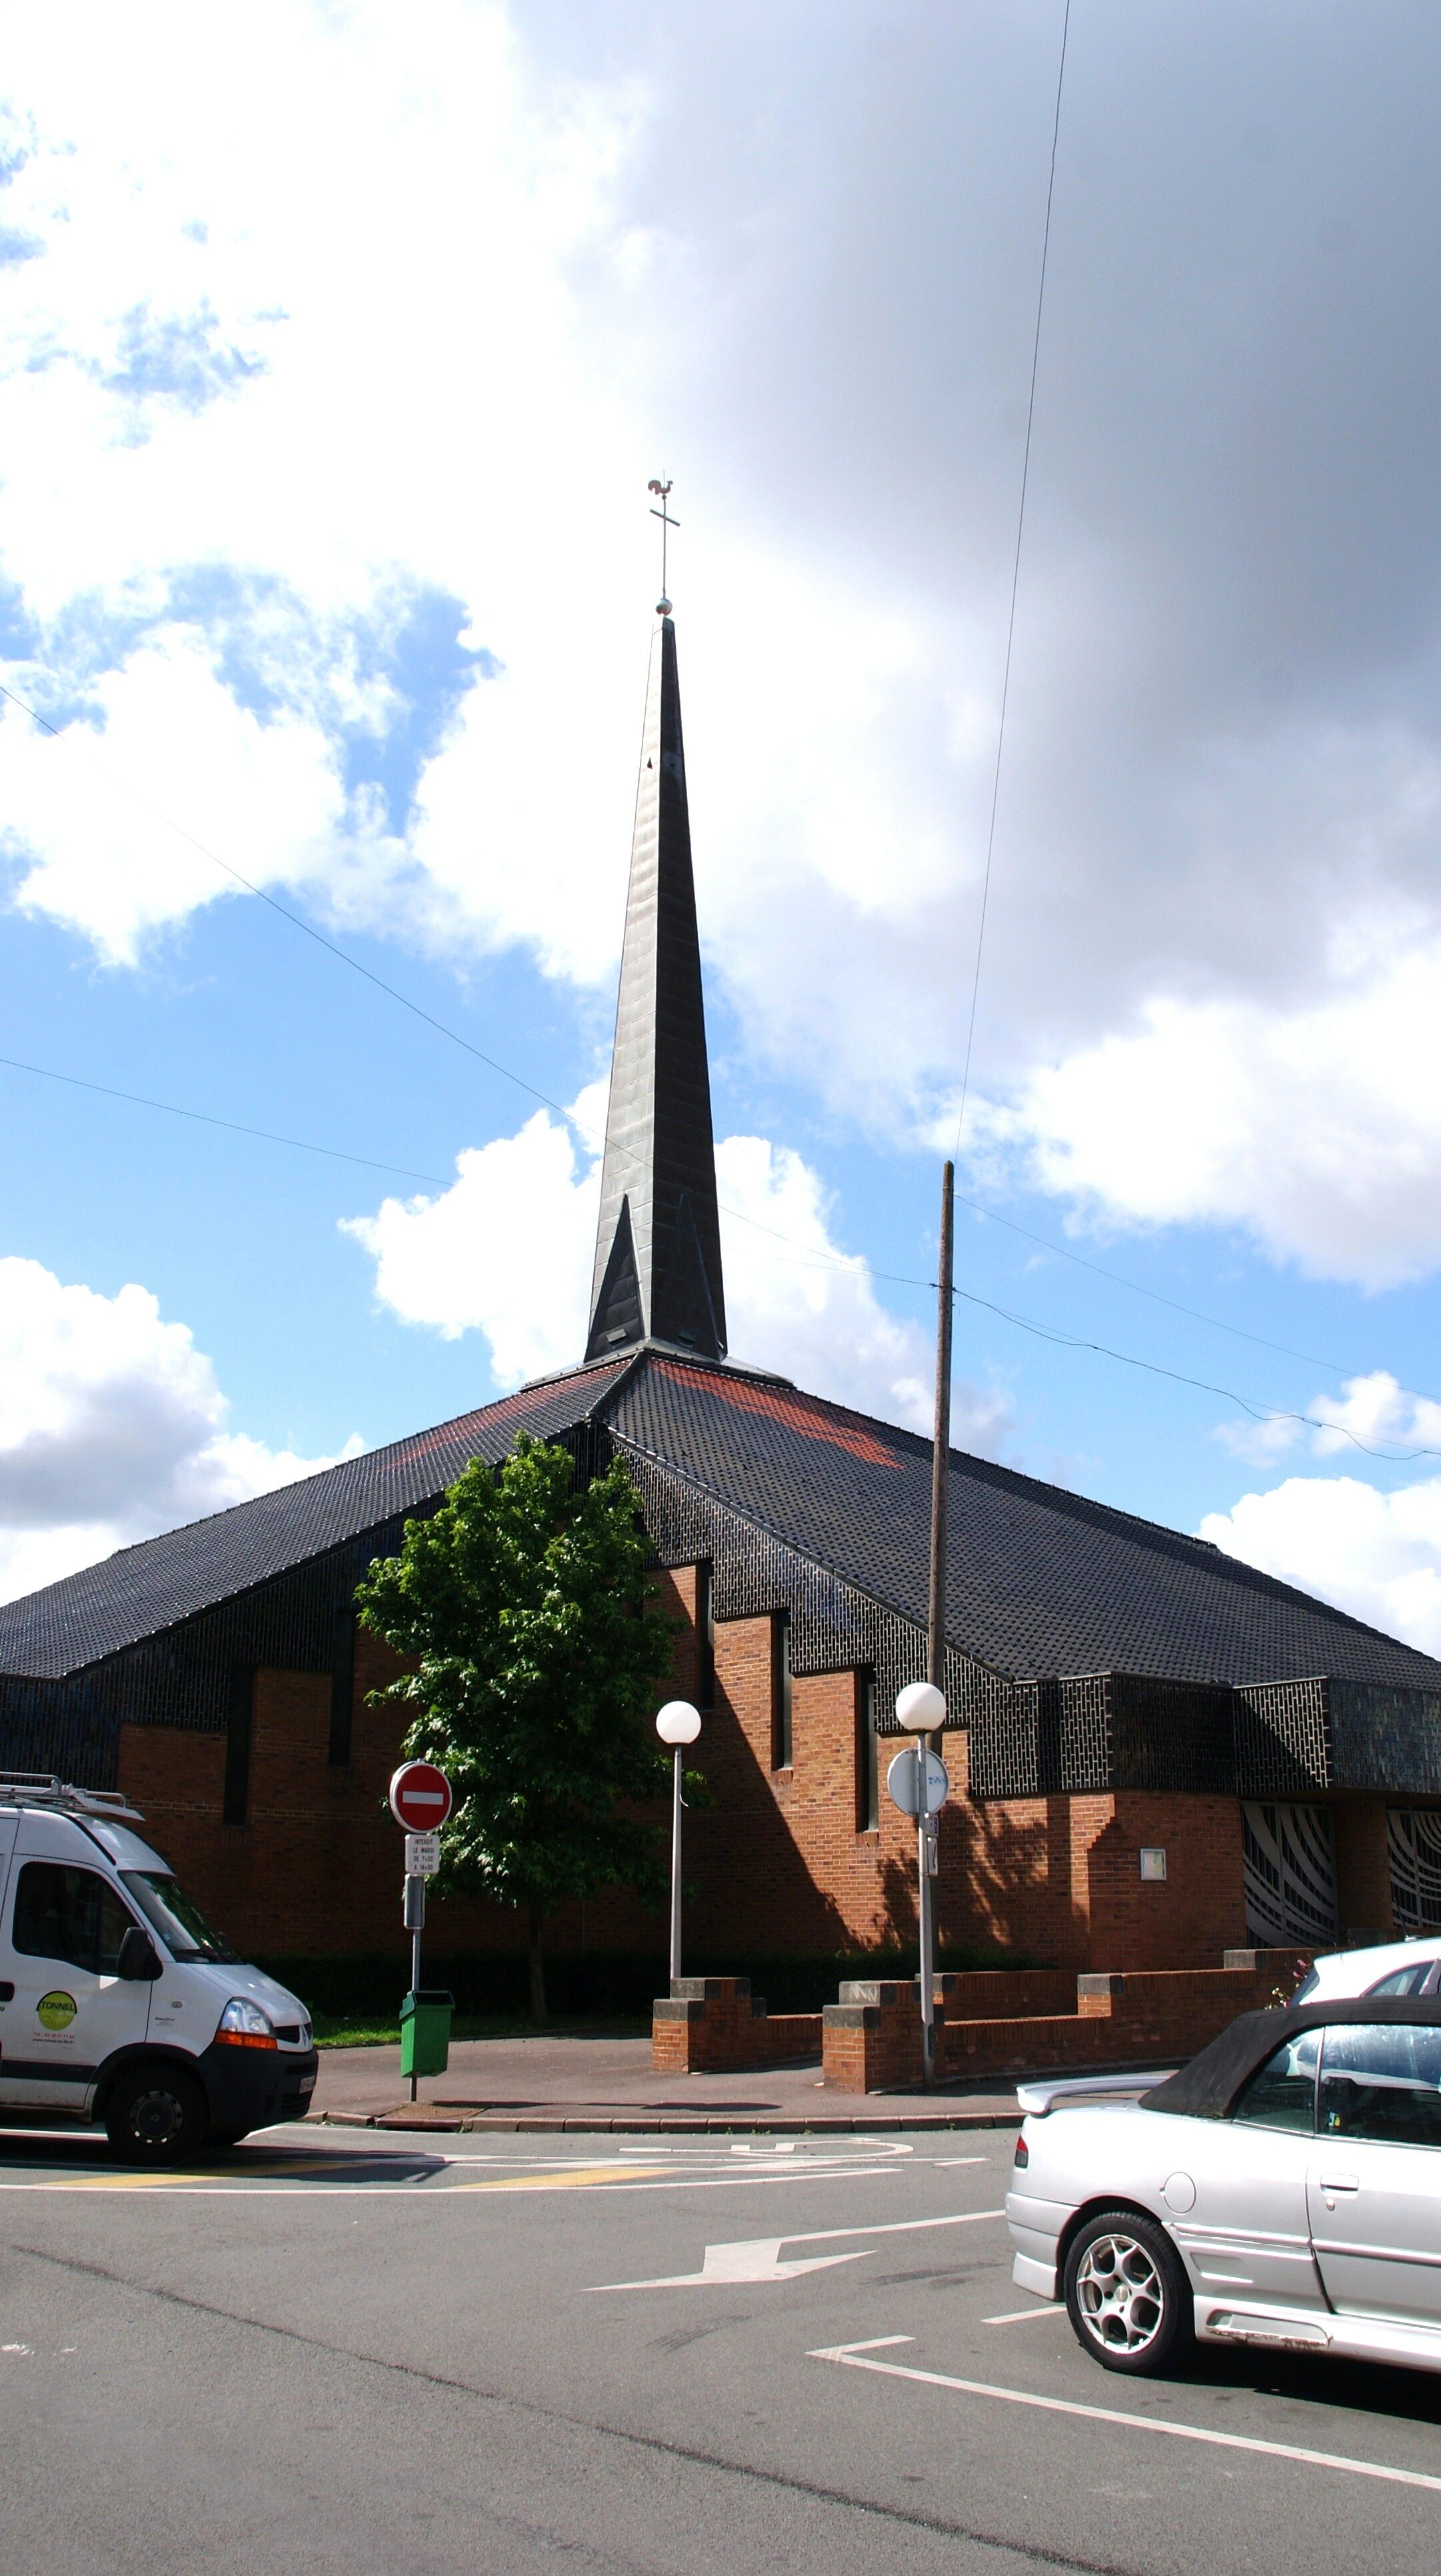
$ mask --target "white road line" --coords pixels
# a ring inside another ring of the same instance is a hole
[[[816,2243],[857,2236],[876,2237],[895,2232],[909,2232],[1003,2217],[1001,2209],[948,2215],[912,2221],[796,2233],[771,2239],[744,2240],[705,2246],[702,2270],[689,2275],[665,2276],[590,2286],[592,2294],[678,2286],[706,2286],[781,2282],[808,2272],[861,2258],[875,2247],[859,2247],[854,2254],[780,2261],[782,2245]]]
[[[957,2157],[933,2158],[925,2160],[938,2169],[965,2166],[973,2166],[986,2163],[989,2159],[982,2156],[972,2155]]]
[[[807,2234],[785,2237],[782,2242],[817,2242],[842,2236],[867,2235],[880,2235],[1001,2218],[1005,2215],[1004,2208],[952,2214],[904,2222],[886,2222],[874,2226],[812,2231]]]
[[[982,2322],[989,2326],[998,2326],[1027,2321],[1036,2316],[1054,2316],[1064,2313],[1062,2302],[1034,2303],[1025,2310],[1005,2313],[984,2318]]]
[[[874,2338],[862,2344],[813,2350],[806,2357],[957,2392],[1156,2434],[1441,2492],[1441,2477],[1352,2457],[1105,2408],[882,2361],[869,2357],[881,2349],[914,2341],[907,2335]]]

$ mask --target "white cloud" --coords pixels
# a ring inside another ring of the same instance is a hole
[[[13,1256],[0,1259],[0,1598],[11,1598],[110,1553],[115,1547],[196,1518],[334,1463],[274,1450],[226,1427],[228,1409],[209,1360],[196,1349],[188,1327],[162,1319],[154,1295],[132,1283],[109,1298],[80,1284],[64,1285],[38,1262]],[[353,1438],[342,1455],[355,1455],[361,1444]]]
[[[262,725],[218,679],[202,638],[173,628],[162,633],[95,684],[104,730],[76,721],[53,739],[40,732],[20,709],[8,704],[0,721],[0,756],[6,767],[6,812],[0,840],[21,863],[16,900],[82,931],[109,963],[134,963],[148,933],[238,889],[220,867],[116,783],[164,779],[168,810],[198,839],[255,881],[315,877],[333,863],[346,803],[330,747],[320,730],[284,714]]]
[[[1207,1515],[1199,1534],[1251,1566],[1317,1594],[1363,1620],[1431,1654],[1441,1654],[1441,1475],[1384,1494],[1350,1476],[1327,1478],[1292,1477],[1270,1491],[1244,1495],[1229,1512]]]
[[[578,1155],[569,1133],[541,1110],[516,1135],[459,1155],[456,1182],[440,1195],[386,1200],[376,1215],[344,1224],[375,1262],[375,1294],[400,1318],[454,1336],[478,1329],[489,1343],[494,1372],[504,1386],[574,1363],[584,1346],[598,1197],[598,1162]],[[933,1383],[931,1345],[918,1327],[889,1313],[879,1301],[866,1263],[837,1246],[824,1185],[797,1153],[759,1138],[734,1136],[716,1147],[730,1352],[736,1360],[776,1370],[815,1392],[919,1429],[930,1428]],[[955,1392],[956,1443],[993,1453],[1011,1427],[1005,1396],[962,1383]],[[585,1131],[596,1133],[604,1120],[604,1088],[595,1085],[575,1106]]]
[[[1112,1225],[1220,1224],[1244,1230],[1277,1260],[1295,1261],[1309,1272],[1376,1288],[1423,1276],[1441,1262],[1441,1092],[1435,1080],[1435,1030],[1441,1023],[1441,943],[1386,960],[1342,995],[1291,1011],[1240,1002],[1154,1003],[1131,1032],[1114,1034],[1030,1075],[1011,1106],[978,1113],[983,1150],[1019,1148],[1031,1178]]]
[[[438,1195],[386,1199],[374,1217],[347,1220],[343,1227],[374,1260],[376,1298],[406,1322],[432,1327],[449,1339],[476,1328],[488,1338],[494,1375],[506,1387],[577,1361],[585,1345],[587,1292],[598,1205],[598,1166],[580,1169],[569,1131],[541,1109],[516,1135],[458,1155],[456,1182]]]
[[[1022,12],[934,12],[900,45],[878,5],[777,21],[682,11],[657,49],[645,17],[432,0],[424,45],[382,0],[259,5],[245,20],[154,0],[145,41],[103,0],[9,25],[6,64],[32,151],[6,192],[7,221],[40,251],[0,271],[0,549],[46,661],[72,682],[111,656],[96,699],[133,784],[216,843],[257,881],[299,883],[322,908],[453,954],[518,945],[577,986],[605,982],[618,938],[652,561],[643,477],[675,466],[689,743],[704,931],[747,1039],[862,1118],[904,1134],[954,1078],[964,1031],[1005,619],[1053,40]],[[1275,13],[1217,8],[1138,52],[1122,19],[1091,30],[1091,80],[1068,99],[977,1066],[1040,1183],[1114,1224],[1239,1226],[1276,1257],[1370,1285],[1420,1275],[1441,1260],[1441,1130],[1428,1049],[1441,1000],[1434,351],[1435,154],[1397,145],[1436,36],[1342,23],[1298,65]],[[399,601],[429,587],[452,595],[495,661],[422,769],[403,849],[339,792],[341,732],[387,709],[338,705],[346,621],[397,622]],[[217,891],[204,865],[37,742],[25,759],[25,895],[116,958]],[[276,669],[323,661],[335,686],[256,721],[224,709],[235,586],[283,585],[312,623],[277,639]],[[132,639],[184,591],[207,645]]]

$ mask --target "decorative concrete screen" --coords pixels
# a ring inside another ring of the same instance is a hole
[[[1393,1806],[1388,1812],[1388,1835],[1395,1928],[1399,1936],[1441,1925],[1441,1811]]]
[[[1317,1950],[1336,1945],[1338,1922],[1334,1844],[1330,1814],[1322,1806],[1246,1800],[1243,1804],[1244,1877],[1248,1939],[1260,1946],[1298,1942]]]

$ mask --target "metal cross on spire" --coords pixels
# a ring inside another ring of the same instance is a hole
[[[648,490],[659,498],[659,507],[652,507],[651,514],[662,521],[662,595],[657,605],[657,613],[663,615],[670,614],[671,604],[668,595],[667,564],[668,530],[681,524],[669,515],[666,505],[672,489],[672,481],[653,478],[648,483]]]

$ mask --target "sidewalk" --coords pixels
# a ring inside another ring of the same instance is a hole
[[[421,2079],[415,2106],[399,2073],[399,2046],[323,2049],[310,2119],[339,2125],[450,2131],[716,2132],[863,2133],[930,2127],[957,2129],[1012,2127],[1017,2122],[1014,2088],[999,2081],[935,2093],[851,2095],[823,2090],[819,2060],[744,2073],[666,2076],[652,2069],[650,2038],[538,2033],[527,2036],[453,2042],[446,2076]]]

